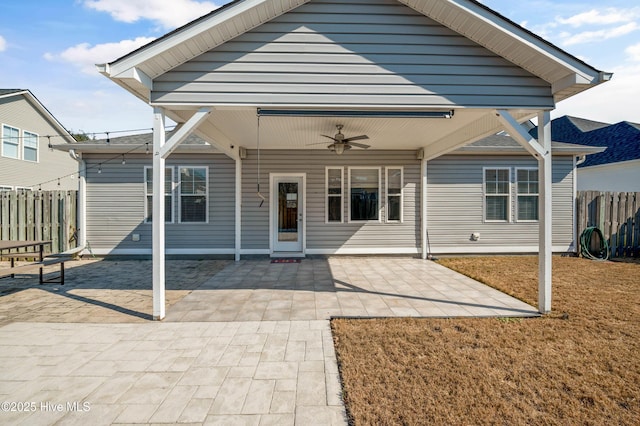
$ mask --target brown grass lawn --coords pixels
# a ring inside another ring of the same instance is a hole
[[[553,257],[553,312],[540,318],[522,319],[409,319],[333,320],[332,325],[349,419],[353,425],[469,425],[488,424],[511,425],[636,425],[640,423],[640,264],[591,261],[579,258]],[[444,258],[441,263],[523,300],[537,307],[537,257]]]

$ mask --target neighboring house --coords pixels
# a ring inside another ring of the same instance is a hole
[[[79,147],[87,163],[86,190],[88,216],[99,215],[96,236],[118,235],[103,246],[106,253],[120,249],[153,254],[154,318],[164,318],[164,254],[181,253],[288,256],[393,253],[429,255],[430,240],[444,250],[492,251],[538,250],[540,258],[539,303],[541,312],[550,311],[551,257],[554,242],[564,252],[570,243],[571,225],[564,236],[552,242],[551,188],[572,172],[571,159],[552,173],[550,114],[556,103],[609,80],[612,74],[599,71],[474,0],[238,0],[222,7],[110,63],[97,66],[100,72],[153,108],[154,132],[150,157],[137,158],[125,153],[126,164],[110,160],[117,151],[107,147],[103,154]],[[513,155],[505,146],[495,160],[469,151],[470,163],[457,159],[456,150],[505,129],[531,157]],[[535,117],[544,131],[536,141],[521,124]],[[521,204],[532,210],[536,193],[539,201],[538,221],[531,210],[517,217],[515,187]],[[192,133],[209,144],[193,147],[182,143]],[[166,135],[165,118],[180,124],[173,135]],[[455,227],[434,229],[439,220],[450,220]],[[572,192],[567,190],[567,206],[571,210]],[[478,241],[471,241],[471,233],[480,233]]]
[[[640,192],[640,124],[623,121],[615,124],[609,124],[568,116],[563,116],[552,121],[551,127],[553,140],[583,145],[607,147],[605,151],[588,157],[578,165],[578,190],[588,190],[618,192]]]
[[[75,191],[78,187],[78,163],[67,154],[58,150],[53,150],[50,146],[76,142],[74,138],[38,100],[29,90],[11,89],[0,89],[0,190],[13,190],[18,189],[35,190],[39,189],[48,190],[59,189]]]

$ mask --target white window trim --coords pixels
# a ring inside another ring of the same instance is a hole
[[[4,123],[1,124],[0,131],[0,155],[5,158],[14,159],[20,160],[21,158],[20,153],[21,155],[21,146],[20,139],[21,129]],[[4,140],[5,142],[4,133],[4,128],[7,127],[18,131],[17,153],[17,157],[13,157],[5,155],[4,148]]]
[[[171,191],[171,204],[172,218],[169,222],[165,217],[165,223],[175,223],[176,216],[175,207],[175,195],[176,189],[175,168],[172,166],[165,166],[165,174],[168,168],[172,170]],[[152,196],[154,194],[147,194],[147,170],[151,169],[152,171],[152,166],[144,166],[143,176],[144,188],[144,211],[143,215],[144,219],[144,223],[150,224],[153,222],[147,220],[148,204],[148,196]],[[165,193],[164,196],[169,195]]]
[[[209,223],[209,193],[210,189],[209,178],[209,167],[204,165],[177,165],[177,171],[175,180],[177,185],[178,207],[177,216],[178,214],[177,222],[181,224],[188,225],[200,225]],[[199,222],[183,222],[181,214],[182,212],[181,206],[182,202],[182,193],[181,189],[182,185],[181,176],[181,170],[187,168],[204,168],[205,170],[206,189],[205,194],[205,221]]]
[[[381,211],[382,203],[381,196],[382,198],[381,183],[381,171],[382,167],[378,166],[348,166],[348,186],[347,190],[348,204],[348,223],[381,223]],[[378,219],[372,220],[351,220],[351,184],[352,170],[364,170],[371,169],[377,169],[378,173]]]
[[[22,156],[23,161],[27,161],[33,163],[39,163],[40,158],[39,153],[40,152],[39,147],[39,134],[30,131],[24,130],[22,130],[22,133],[21,144],[19,144],[21,148],[20,152]],[[36,153],[36,160],[34,161],[26,159],[24,154],[25,152],[26,147],[25,143],[26,137],[25,133],[35,136],[36,141],[36,145],[35,149]]]
[[[534,170],[538,171],[538,167],[516,167],[514,176],[515,182],[514,187],[515,185],[515,210],[514,214],[515,222],[524,223],[535,223],[539,222],[539,219],[533,220],[519,219],[518,213],[519,211],[519,204],[518,206],[520,196],[532,196],[534,195],[538,197],[538,204],[540,199],[539,196],[539,176],[538,179],[538,192],[535,194],[520,194],[518,190],[518,170]]]
[[[344,190],[344,167],[340,166],[326,166],[325,169],[325,224],[333,224],[344,223],[344,199],[345,195]],[[338,197],[334,194],[329,194],[329,170],[340,170],[341,186],[341,192],[339,196],[341,198],[340,207],[340,221],[329,221],[329,208],[328,197]]]
[[[403,223],[404,215],[404,211],[403,207],[404,203],[404,173],[403,166],[386,166],[385,169],[385,223]],[[389,188],[389,170],[400,170],[400,178],[401,182],[400,193],[399,195],[392,195],[400,198],[400,220],[390,220],[388,217],[389,210],[388,206]]]
[[[486,166],[488,167],[483,167],[482,177],[483,177],[482,181],[483,211],[483,222],[488,223],[508,223],[512,222],[512,213],[511,215],[512,207],[512,195],[511,172],[511,167],[506,167],[496,166],[492,167]],[[508,176],[508,181],[509,187],[506,195],[507,197],[507,216],[506,220],[497,220],[487,219],[486,214],[486,209],[487,205],[486,201],[488,196],[497,196],[504,197],[506,194],[486,194],[486,170],[507,170],[509,175]]]

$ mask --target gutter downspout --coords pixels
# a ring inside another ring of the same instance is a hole
[[[78,239],[76,248],[67,251],[63,254],[77,254],[82,255],[86,246],[86,168],[86,164],[82,157],[82,153],[78,152],[74,149],[70,149],[69,152],[71,158],[78,162],[79,183],[77,204],[79,208],[77,215],[77,225],[78,232],[77,237]]]

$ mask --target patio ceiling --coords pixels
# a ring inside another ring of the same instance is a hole
[[[411,118],[403,117],[343,117],[338,114],[344,110],[336,109],[336,116],[331,116],[329,109],[322,109],[329,112],[329,116],[318,117],[310,116],[260,116],[259,140],[261,149],[323,149],[332,142],[320,135],[334,136],[337,124],[345,126],[342,131],[347,137],[365,134],[370,138],[366,141],[362,141],[377,150],[389,150],[394,149],[409,150],[427,148],[435,155],[443,153],[502,130],[502,126],[491,109],[456,109],[452,118],[428,117]],[[234,108],[213,108],[213,110],[205,122],[201,124],[195,132],[201,137],[215,145],[240,146],[251,149],[257,148],[258,140],[258,116],[256,107]],[[166,115],[178,122],[186,122],[194,111],[166,108]],[[512,115],[521,121],[535,116],[536,111],[511,111]],[[399,111],[380,108],[375,111]]]

